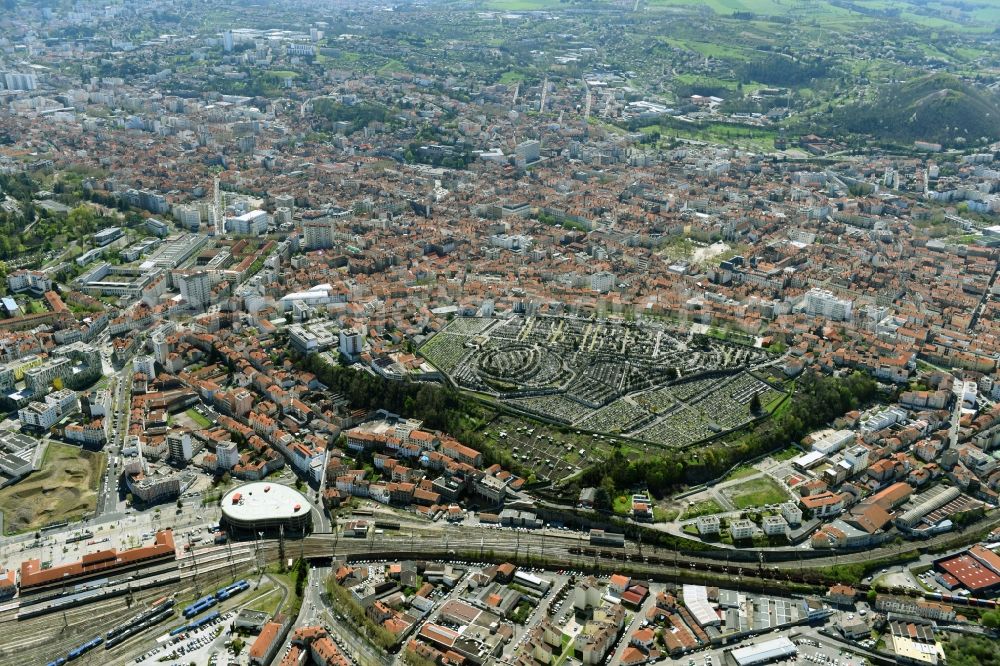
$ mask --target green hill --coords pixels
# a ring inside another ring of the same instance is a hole
[[[935,74],[900,84],[888,86],[881,89],[874,103],[848,105],[834,111],[829,122],[852,133],[873,135],[879,139],[907,143],[919,140],[941,143],[947,146],[978,143],[982,136],[994,141],[1000,138],[1000,99],[987,90],[976,88],[952,76],[944,74]]]

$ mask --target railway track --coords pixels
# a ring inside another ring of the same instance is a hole
[[[778,563],[728,562],[627,542],[624,548],[593,546],[578,534],[527,533],[469,528],[443,528],[439,526],[405,525],[401,529],[360,539],[323,533],[311,535],[300,541],[286,540],[283,546],[274,540],[204,547],[171,564],[180,581],[166,587],[154,587],[131,593],[131,606],[125,596],[107,599],[26,620],[16,620],[16,610],[7,605],[0,613],[0,664],[45,663],[110,628],[134,613],[136,606],[168,593],[195,597],[238,578],[251,576],[257,565],[258,551],[266,564],[275,564],[279,558],[305,558],[344,557],[353,560],[413,558],[476,559],[496,561],[503,559],[577,570],[608,572],[621,569],[642,577],[677,580],[697,572],[729,580],[736,584],[757,578],[763,582],[795,582],[816,585],[829,582],[814,569],[831,564],[871,560],[872,552]],[[166,626],[176,626],[178,619],[167,621],[108,650],[101,649],[82,656],[76,664],[126,664],[129,657],[154,645],[151,637],[161,635]],[[162,564],[141,572],[141,579],[151,574],[167,575]]]
[[[178,562],[181,575],[180,580],[168,587],[156,586],[133,593],[131,604],[126,596],[114,597],[61,611],[18,621],[15,612],[7,611],[0,618],[0,623],[7,623],[0,630],[0,664],[44,664],[98,635],[103,635],[114,626],[135,614],[136,609],[167,593],[193,597],[232,581],[235,572],[236,577],[243,577],[255,567],[256,556],[247,548],[234,548],[232,560],[214,553],[203,562],[197,555],[197,563],[185,559]],[[181,621],[178,611],[174,616],[108,650],[101,647],[79,658],[74,664],[90,664],[129,663],[136,652],[148,649],[154,644],[153,638]]]
[[[392,557],[428,558],[433,554],[446,558],[497,559],[503,558],[540,563],[572,569],[595,570],[625,569],[646,576],[659,576],[668,570],[676,574],[698,572],[733,576],[734,581],[744,576],[774,581],[819,584],[827,582],[823,576],[805,567],[798,569],[742,562],[730,562],[680,556],[676,552],[650,548],[640,548],[636,543],[627,543],[624,548],[592,546],[578,538],[568,536],[527,534],[515,541],[503,533],[483,534],[480,538],[444,539],[442,535],[398,536],[374,542],[363,539],[337,538],[329,534],[312,535],[304,540],[301,547],[306,557],[321,557],[346,556],[356,559],[380,559],[380,553],[390,553]],[[269,541],[265,546],[269,558],[276,547]]]

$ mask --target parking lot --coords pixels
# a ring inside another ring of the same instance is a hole
[[[834,644],[813,639],[807,637],[795,641],[799,650],[798,661],[829,666],[858,666],[868,661],[863,657],[854,655],[841,649]]]
[[[162,644],[135,658],[134,663],[139,664],[183,663],[207,664],[211,666],[225,666],[235,663],[226,645],[229,640],[224,628],[235,617],[235,613],[230,612],[221,615],[215,620],[196,631],[185,632],[173,638],[165,637],[156,640]]]
[[[666,658],[663,662],[696,666],[727,666],[732,663],[727,654],[731,650],[743,647],[747,647],[786,635],[796,646],[798,653],[789,659],[770,662],[774,664],[813,664],[825,666],[863,666],[867,660],[863,657],[851,654],[835,644],[819,635],[816,629],[808,628],[804,630],[796,629],[768,633],[727,646],[701,650],[675,658]]]

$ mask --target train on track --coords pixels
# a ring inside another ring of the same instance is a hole
[[[218,602],[214,595],[208,595],[187,606],[183,611],[183,616],[186,618],[191,618],[216,605]]]
[[[168,563],[159,563],[129,572],[125,572],[77,583],[73,585],[65,584],[60,587],[54,586],[48,586],[40,589],[34,588],[21,591],[19,598],[21,607],[53,601],[61,599],[68,595],[76,594],[92,590],[106,589],[109,585],[114,585],[156,576],[177,570],[176,561]]]
[[[238,593],[249,589],[249,582],[245,580],[240,580],[219,590],[215,594],[217,601],[223,601]]]
[[[128,594],[130,590],[134,592],[148,587],[172,584],[181,581],[180,577],[175,568],[165,573],[158,571],[151,576],[142,576],[133,580],[117,583],[104,582],[99,588],[89,584],[82,590],[68,590],[62,595],[53,595],[49,594],[39,597],[28,597],[21,600],[16,617],[19,621],[43,615],[66,610],[78,606]]]
[[[966,605],[991,609],[996,609],[998,606],[998,601],[993,599],[985,599],[938,593],[926,593],[925,597],[932,600],[952,604]]]
[[[188,624],[177,626],[169,632],[169,637],[174,637],[187,631],[194,631],[220,618],[220,614],[219,611],[214,611],[203,617]]]
[[[64,657],[60,657],[48,663],[47,666],[62,666],[67,663],[75,660],[97,647],[104,641],[103,637],[99,636],[73,649]]]
[[[196,630],[214,621],[220,617],[220,613],[217,611],[213,611],[213,612],[187,625],[187,629],[190,631]]]
[[[236,594],[249,588],[249,583],[245,580],[240,580],[198,600],[184,609],[182,614],[186,618],[191,618],[199,614]]]
[[[105,645],[105,649],[112,649],[126,640],[154,626],[159,623],[172,617],[173,613],[172,602],[170,606],[161,608],[138,623],[134,624],[115,636],[106,640]]]
[[[92,531],[85,531],[79,532],[67,537],[66,542],[67,544],[79,542],[88,540],[93,538],[94,534]]]
[[[134,616],[110,629],[105,636],[106,641],[105,645],[108,650],[131,636],[171,615],[175,603],[173,597],[161,597],[150,604],[149,607]]]

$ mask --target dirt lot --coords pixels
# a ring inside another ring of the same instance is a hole
[[[41,470],[30,475],[25,479],[0,491],[0,509],[4,515],[4,528],[9,533],[35,530],[49,523],[64,520],[72,520],[93,512],[96,505],[97,488],[106,463],[106,454],[86,451],[74,446],[53,442],[49,442]]]

